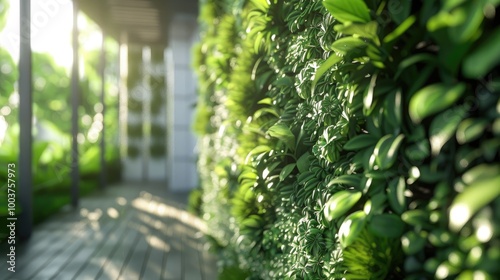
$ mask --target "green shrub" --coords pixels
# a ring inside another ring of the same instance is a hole
[[[195,66],[199,74],[200,92],[196,130],[200,135],[199,169],[203,192],[201,208],[208,223],[210,236],[219,249],[222,267],[238,266],[249,273],[248,279],[408,279],[449,278],[470,279],[483,276],[487,279],[500,278],[500,269],[494,264],[500,261],[499,237],[500,207],[500,123],[499,30],[496,17],[498,1],[481,1],[277,0],[229,1],[201,0],[200,22],[203,40],[195,49]]]

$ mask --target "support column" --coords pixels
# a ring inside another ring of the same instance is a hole
[[[119,47],[119,126],[120,148],[120,156],[121,162],[123,165],[127,156],[128,138],[127,133],[128,111],[128,90],[127,86],[128,68],[128,49],[127,34],[123,33],[120,38]]]
[[[25,240],[29,239],[32,233],[33,225],[33,199],[32,176],[32,80],[32,64],[31,41],[31,15],[30,0],[21,0],[20,5],[20,43],[19,76],[19,93],[20,97],[19,112],[20,133],[19,162],[19,168],[12,168],[20,173],[16,175],[19,183],[19,200],[22,211],[18,223],[20,240]]]
[[[105,94],[105,69],[106,63],[105,40],[105,33],[102,29],[102,42],[100,62],[101,87],[101,94],[100,99],[102,106],[102,112],[101,110],[102,118],[102,126],[100,146],[100,168],[101,166],[100,175],[100,186],[102,190],[106,186],[107,180],[106,176],[107,172],[106,167],[106,138],[105,140],[106,132],[105,115],[106,111]]]
[[[142,178],[143,182],[149,181],[149,172],[150,150],[150,138],[151,126],[151,103],[151,99],[152,95],[150,83],[151,59],[151,47],[143,47],[142,50],[142,99],[143,104],[142,113],[143,132],[142,147]]]
[[[79,104],[79,64],[78,49],[79,45],[78,38],[78,10],[77,1],[73,0],[73,32],[72,37],[73,57],[73,61],[71,77],[71,90],[72,96],[71,100],[72,110],[72,154],[71,177],[72,181],[71,188],[71,203],[74,208],[77,208],[79,203],[79,156],[78,143],[79,121],[79,116],[78,112]]]

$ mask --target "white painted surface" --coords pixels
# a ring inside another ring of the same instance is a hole
[[[169,70],[168,74],[169,90],[168,95],[169,111],[167,112],[169,120],[168,123],[168,141],[169,147],[167,168],[169,188],[174,191],[185,191],[195,188],[198,184],[198,180],[196,168],[195,146],[196,140],[194,135],[191,131],[191,126],[193,119],[194,105],[197,98],[196,87],[196,80],[193,72],[191,68],[191,49],[198,36],[196,17],[180,16],[176,16],[173,20],[170,30],[167,64]]]

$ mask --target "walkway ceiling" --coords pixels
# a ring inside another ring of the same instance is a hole
[[[78,2],[78,8],[95,21],[107,34],[117,39],[121,38],[122,34],[126,34],[128,43],[150,45],[165,45],[167,41],[169,23],[174,15],[180,15],[197,16],[198,10],[198,0],[93,0],[73,0]]]

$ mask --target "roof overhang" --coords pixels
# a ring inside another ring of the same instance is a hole
[[[169,25],[173,16],[178,14],[186,15],[197,16],[198,12],[198,0],[184,0],[180,1],[170,0],[73,0],[78,2],[79,9],[89,16],[93,20],[109,35],[119,40],[123,34],[126,34],[128,43],[148,45],[165,45],[167,41]]]

